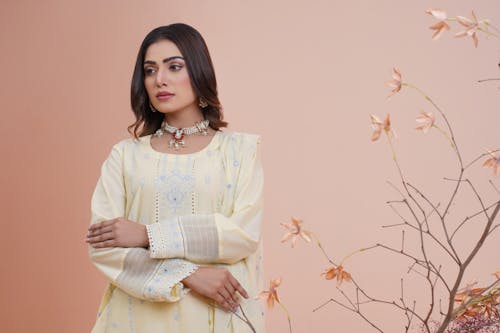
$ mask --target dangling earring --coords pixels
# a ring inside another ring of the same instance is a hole
[[[149,102],[149,106],[151,111],[153,112],[157,112],[157,111],[153,106],[151,103],[152,102]]]
[[[208,104],[204,98],[202,97],[199,98],[199,103],[198,105],[202,108],[204,108],[208,106]]]

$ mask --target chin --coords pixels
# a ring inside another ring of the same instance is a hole
[[[177,112],[181,109],[179,108],[169,107],[165,107],[165,106],[156,110],[160,111],[159,112],[166,114],[169,114]]]

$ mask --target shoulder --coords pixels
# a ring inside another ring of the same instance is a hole
[[[149,139],[150,135],[140,137],[136,139],[132,137],[128,138],[125,138],[117,142],[113,145],[112,146],[111,150],[113,151],[117,151],[121,153],[125,152],[129,150],[137,148],[146,144],[149,144]]]
[[[142,147],[150,141],[145,141],[149,136],[145,137],[139,137],[138,139],[132,138],[126,138],[122,139],[107,147],[107,156],[106,161],[109,161],[117,163],[123,163],[127,156],[131,156],[140,151],[138,148]]]
[[[220,132],[221,138],[221,147],[224,149],[235,150],[240,152],[257,149],[257,147],[261,142],[261,135],[259,134],[238,132]]]

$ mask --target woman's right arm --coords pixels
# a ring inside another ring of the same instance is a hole
[[[177,301],[189,291],[183,288],[181,281],[196,270],[198,266],[186,260],[181,259],[167,260],[151,259],[147,249],[136,247],[125,248],[121,247],[95,248],[89,245],[89,256],[95,267],[101,272],[115,285],[134,297],[149,301],[163,301],[172,302]],[[91,202],[91,224],[103,221],[125,216],[125,207],[126,199],[123,175],[123,154],[124,142],[120,142],[113,147],[109,155],[102,165],[101,174],[93,194]]]
[[[182,281],[189,288],[215,301],[224,308],[235,307],[232,298],[228,295],[230,291],[239,290],[240,294],[246,295],[245,291],[226,269],[211,267],[198,268],[199,266],[185,259],[152,259],[148,250],[140,247],[121,247],[95,248],[89,245],[89,256],[96,268],[100,271],[114,284],[127,293],[137,298],[149,301],[159,301],[174,302],[179,300],[190,290],[184,288]],[[93,194],[91,204],[91,224],[124,216],[126,199],[123,175],[123,153],[124,141],[114,146],[101,168],[101,174]]]

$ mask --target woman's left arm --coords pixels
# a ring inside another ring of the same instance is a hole
[[[201,263],[221,263],[232,264],[246,258],[257,250],[261,233],[263,206],[264,175],[261,160],[261,148],[260,137],[256,135],[246,135],[240,148],[244,151],[235,190],[235,199],[233,212],[229,217],[219,213],[202,215],[198,214],[180,216],[158,223],[154,223],[146,226],[149,240],[151,258],[184,258],[191,261]]]

